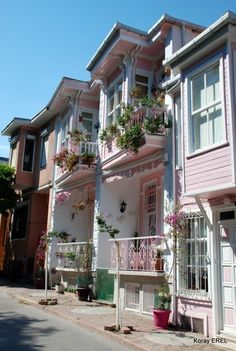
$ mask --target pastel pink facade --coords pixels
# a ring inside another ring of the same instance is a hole
[[[46,229],[68,234],[69,243],[53,242],[50,253],[50,267],[60,271],[63,284],[67,287],[76,287],[81,276],[80,258],[89,242],[94,252],[88,270],[93,282],[91,286],[99,299],[115,302],[118,283],[115,276],[117,264],[116,243],[106,234],[101,232],[95,217],[101,213],[108,224],[120,230],[116,239],[120,246],[120,294],[123,308],[150,315],[157,302],[157,294],[165,284],[169,287],[172,298],[171,322],[209,336],[227,333],[232,337],[236,337],[236,311],[235,307],[236,289],[236,205],[236,155],[235,151],[236,111],[236,46],[235,31],[236,15],[229,11],[207,29],[203,27],[165,15],[146,33],[117,22],[88,64],[87,68],[91,75],[91,81],[87,82],[69,78],[63,78],[46,108],[30,120],[15,119],[2,131],[11,138],[12,154],[11,161],[16,169],[16,188],[21,192],[22,200],[15,210],[11,236],[13,251],[8,263],[13,265],[13,274],[31,274],[35,266],[34,253],[40,233]],[[164,218],[177,204],[185,214],[185,231],[178,246],[181,251],[181,260],[173,261],[172,239]],[[65,168],[51,158],[66,151],[74,155],[76,161],[72,168]],[[80,140],[75,147],[71,133],[74,129],[87,135],[87,140]],[[125,136],[139,145],[136,149],[118,142]],[[127,132],[139,126],[139,140],[133,135],[127,137]],[[83,158],[87,152],[94,155],[92,163],[86,163]],[[124,124],[125,107],[132,107],[132,111]],[[158,128],[147,128],[150,121],[159,123]],[[67,256],[72,253],[77,257],[72,263]],[[17,223],[17,217],[29,219]],[[18,264],[19,270],[14,267],[14,258]]]

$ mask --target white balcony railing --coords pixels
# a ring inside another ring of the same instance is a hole
[[[85,141],[87,142],[80,142],[80,154],[86,152],[95,154],[96,157],[98,155],[98,151],[97,142],[89,142]]]
[[[56,258],[56,269],[59,270],[86,271],[91,270],[93,253],[93,243],[89,242],[75,242],[71,243],[57,243],[57,250],[55,254]]]
[[[156,272],[163,273],[164,269],[164,263],[163,258],[157,258],[157,245],[160,245],[163,236],[146,236],[144,237],[137,237],[121,239],[115,239],[119,244],[120,260],[119,265],[119,269],[125,271],[133,271]],[[116,270],[117,260],[117,246],[114,240],[110,240],[112,241],[111,254],[111,268]]]

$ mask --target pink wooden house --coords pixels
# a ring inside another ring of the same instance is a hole
[[[205,335],[214,335],[218,334],[236,336],[236,259],[235,206],[236,193],[235,182],[235,103],[236,51],[235,28],[236,18],[234,13],[228,12],[207,29],[164,61],[165,66],[171,69],[171,79],[166,85],[173,108],[172,110],[175,117],[174,156],[174,166],[173,175],[175,200],[180,201],[188,214],[190,229],[190,234],[186,241],[186,250],[185,269],[179,268],[178,285],[175,292],[177,300],[177,310],[179,314],[185,315],[192,324],[198,324]]]
[[[171,149],[172,131],[166,131],[150,133],[144,130],[143,141],[136,153],[121,147],[116,143],[120,136],[114,135],[110,140],[100,143],[101,170],[96,188],[96,200],[95,215],[101,213],[108,222],[120,230],[118,239],[120,243],[121,257],[120,269],[121,275],[121,292],[122,308],[129,309],[142,313],[152,314],[156,292],[163,283],[164,272],[169,267],[155,266],[155,248],[162,243],[164,229],[163,218],[166,204],[170,202],[172,195],[172,174]],[[164,15],[148,32],[143,32],[119,23],[115,25],[91,60],[87,67],[90,72],[95,84],[100,86],[100,102],[99,109],[100,135],[107,136],[113,127],[120,123],[119,117],[122,113],[122,103],[135,104],[137,97],[134,93],[136,89],[140,93],[139,98],[145,96],[151,98],[161,96],[161,92],[166,90],[165,86],[171,78],[169,70],[165,70],[162,62],[202,32],[202,27]],[[114,242],[110,241],[107,235],[100,234],[95,219],[94,230],[94,239],[97,255],[97,271],[96,292],[98,298],[103,299],[114,300],[114,278],[116,263],[116,258],[114,250]],[[143,104],[135,107],[132,111],[129,122],[130,131],[134,126],[141,125],[153,110]],[[165,121],[172,112],[172,100],[167,96],[166,103],[170,105],[156,113],[160,114]],[[125,133],[120,126],[120,134]],[[167,259],[170,255],[166,249]]]

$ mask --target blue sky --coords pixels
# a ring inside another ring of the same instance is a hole
[[[236,12],[236,0],[230,0],[161,0],[120,0],[116,1],[106,0],[0,0],[0,131],[15,117],[31,118],[47,104],[63,76],[86,80],[90,78],[89,74],[86,70],[86,66],[97,49],[116,21],[144,30],[149,30],[164,12],[175,17],[206,26],[210,25],[228,10]],[[7,157],[9,153],[7,137],[0,136],[0,156]]]

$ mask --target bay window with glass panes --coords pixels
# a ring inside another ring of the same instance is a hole
[[[108,89],[107,98],[107,126],[108,126],[116,122],[117,117],[121,114],[122,91],[122,81],[118,81],[118,82],[114,84]]]
[[[225,139],[225,128],[223,108],[222,97],[221,91],[222,87],[220,62],[218,61],[210,66],[191,77],[190,82],[190,118],[189,129],[190,138],[189,149],[190,153],[200,151],[222,143]]]
[[[209,262],[208,255],[208,228],[204,218],[201,214],[193,213],[188,216],[186,228],[185,237],[181,241],[179,251],[179,258],[180,286],[181,290],[191,290],[198,291],[203,294],[206,294],[208,291],[208,266]]]

